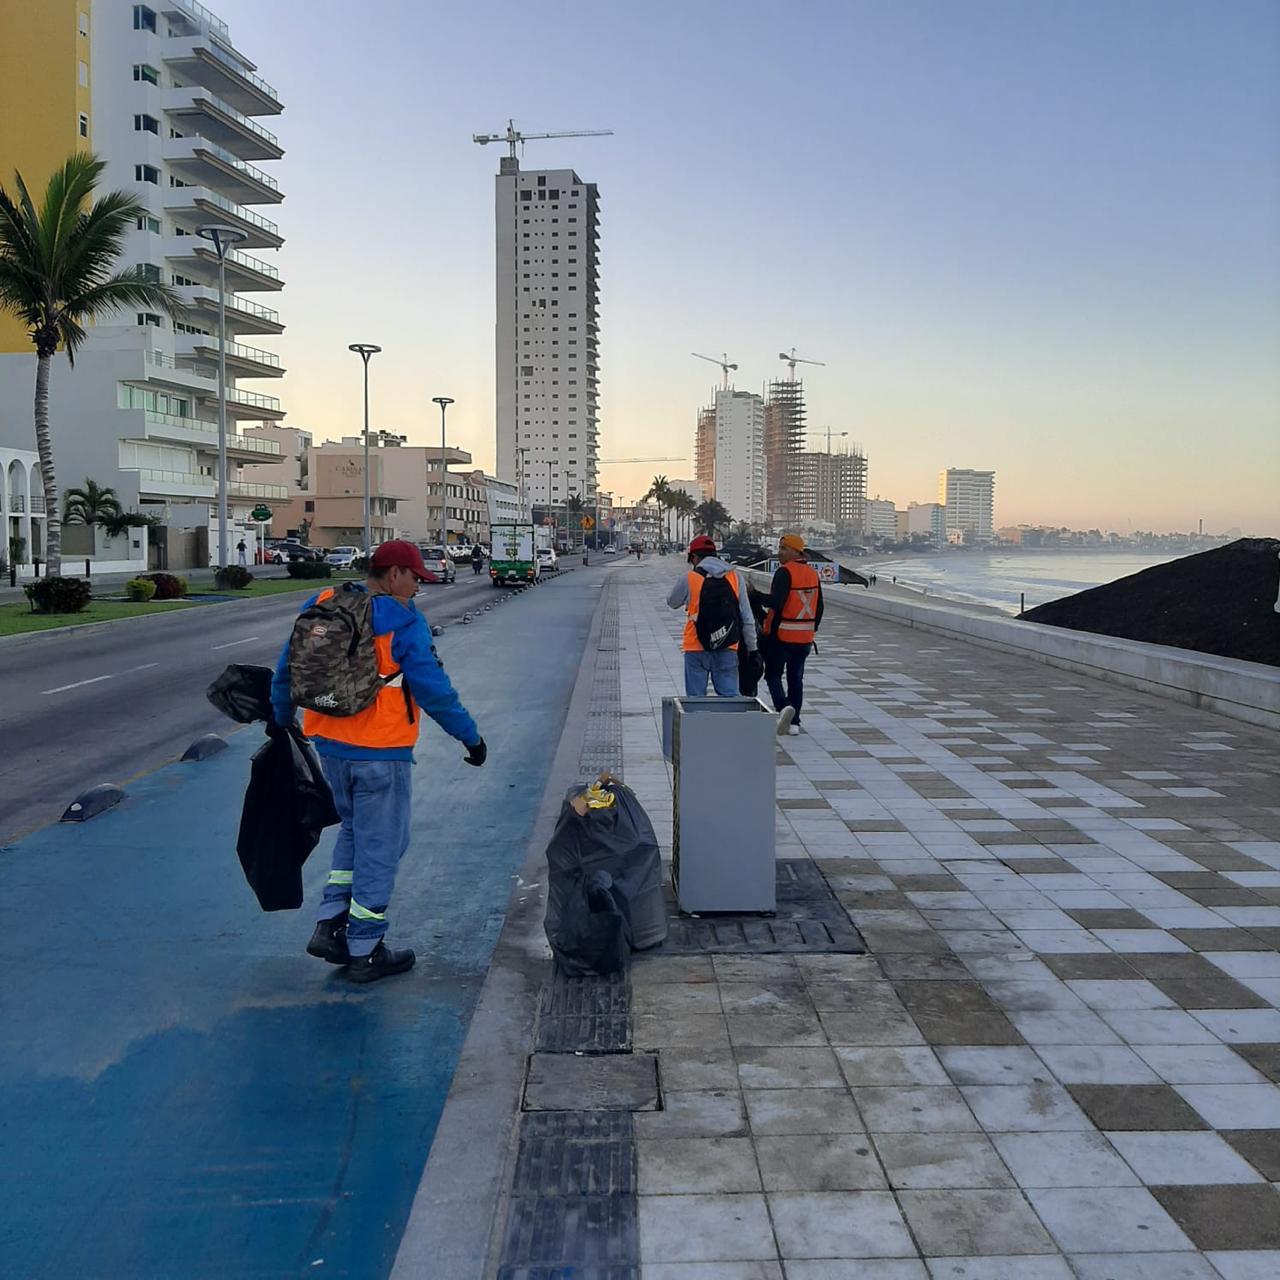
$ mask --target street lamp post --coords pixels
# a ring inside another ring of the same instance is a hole
[[[556,523],[552,498],[553,468],[553,461],[548,458],[548,513],[552,522],[552,543],[553,549],[558,541],[558,527]]]
[[[215,224],[197,227],[197,235],[213,244],[218,261],[219,299],[218,386],[218,567],[224,569],[228,564],[228,512],[226,434],[226,389],[225,256],[231,247],[247,239],[246,234],[233,227]]]
[[[364,540],[363,554],[368,558],[372,553],[370,480],[369,459],[369,412],[368,367],[371,356],[380,352],[382,347],[372,344],[355,343],[349,345],[349,349],[361,356],[363,364],[363,392],[364,414],[363,439],[363,473],[364,477],[363,496]]]
[[[444,396],[433,397],[433,402],[440,406],[441,418],[441,486],[440,494],[441,500],[441,547],[447,553],[447,509],[446,505],[447,495],[447,466],[445,454],[446,446],[445,442],[446,438],[445,425],[447,407],[455,402],[452,398]]]

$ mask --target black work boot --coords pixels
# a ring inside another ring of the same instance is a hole
[[[346,975],[350,981],[358,983],[370,983],[387,976],[406,972],[413,967],[416,959],[414,951],[407,949],[394,951],[387,948],[381,939],[371,954],[364,956],[351,957]]]
[[[307,953],[333,964],[346,965],[351,961],[347,943],[348,914],[344,914],[317,922],[312,936],[306,948]]]

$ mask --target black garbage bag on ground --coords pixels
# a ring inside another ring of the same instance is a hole
[[[610,944],[617,914],[627,919],[627,949],[645,949],[661,943],[667,936],[666,908],[662,897],[662,858],[651,823],[632,791],[613,778],[586,791],[576,786],[567,796],[546,853],[549,877],[545,932],[562,970],[571,975],[617,972]],[[610,883],[606,891],[595,875],[606,872]],[[600,807],[605,796],[612,798],[607,807]]]
[[[261,720],[270,722],[272,718],[270,695],[273,672],[270,668],[243,664],[232,664],[227,667],[208,688],[206,696],[216,708],[238,723],[250,723]]]
[[[325,828],[340,821],[328,785],[312,747],[296,726],[283,727],[268,721],[268,739],[253,756],[249,784],[245,797],[236,849],[247,880],[264,911],[296,909],[303,905],[302,868]]]

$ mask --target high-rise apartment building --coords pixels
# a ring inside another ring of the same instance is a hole
[[[596,492],[598,455],[598,287],[599,195],[596,187],[568,169],[521,171],[517,158],[503,156],[496,182],[496,455],[499,478],[516,484],[529,507],[561,506],[574,494],[590,505]]]
[[[926,503],[910,502],[907,511],[908,521],[907,528],[908,534],[925,534],[934,542],[940,545],[947,541],[946,532],[945,505],[936,502]]]
[[[732,520],[760,524],[766,520],[765,409],[761,395],[730,389],[721,389],[716,391],[714,406],[715,438],[715,497],[729,513]]]
[[[949,468],[939,473],[938,502],[944,507],[946,538],[953,542],[990,542],[994,536],[993,516],[995,471]]]
[[[244,387],[243,382],[282,377],[279,357],[250,343],[284,329],[277,312],[246,296],[281,290],[278,268],[258,255],[284,243],[278,225],[256,209],[283,200],[277,181],[259,163],[280,159],[284,149],[260,119],[282,111],[279,95],[233,42],[226,23],[195,0],[128,4],[113,0],[44,0],[0,6],[0,169],[7,186],[18,169],[37,198],[49,176],[77,148],[91,150],[107,163],[99,192],[123,188],[145,207],[126,241],[119,267],[174,287],[185,306],[177,320],[139,308],[93,326],[72,372],[60,355],[50,382],[56,473],[62,487],[90,478],[116,489],[122,505],[202,527],[212,556],[216,551],[218,268],[214,247],[195,233],[201,226],[220,223],[245,236],[226,258],[226,343],[230,541],[247,529],[253,506],[287,497],[287,488],[241,479],[240,464],[281,458],[278,442],[242,434],[245,424],[280,421],[285,415],[277,397]],[[29,338],[11,317],[0,316],[0,442],[29,444],[35,363]]]
[[[796,487],[797,456],[805,450],[806,414],[802,379],[790,378],[769,383],[765,413],[764,447],[765,451],[769,517],[776,526],[794,525],[802,518]]]
[[[837,453],[807,451],[792,455],[791,498],[796,525],[806,525],[814,521],[838,525],[853,525],[862,530],[865,520],[867,465],[866,458],[861,452]]]
[[[876,497],[866,501],[866,529],[869,536],[890,540],[897,539],[897,516],[894,502]]]

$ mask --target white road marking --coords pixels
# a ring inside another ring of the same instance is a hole
[[[214,646],[211,648],[215,651],[258,640],[261,637],[255,636],[254,636]]]
[[[147,663],[124,671],[91,678],[42,691],[42,695],[54,694],[108,680],[118,676],[156,667],[160,663]]]

